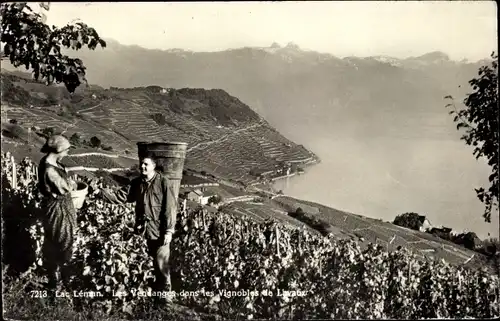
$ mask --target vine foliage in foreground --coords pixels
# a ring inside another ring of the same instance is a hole
[[[499,277],[485,270],[475,270],[450,265],[443,261],[422,261],[405,249],[389,253],[383,247],[374,244],[362,249],[356,242],[324,237],[311,231],[289,227],[273,222],[258,223],[221,213],[211,213],[180,209],[172,247],[172,276],[175,293],[174,302],[221,315],[230,319],[274,319],[389,318],[393,319],[438,318],[491,318],[499,316]],[[152,302],[152,296],[140,296],[140,292],[152,294],[153,268],[144,239],[133,232],[134,215],[133,206],[110,205],[89,195],[85,205],[78,212],[78,229],[74,246],[74,273],[70,290],[102,293],[103,297],[71,298],[73,303],[112,313],[127,312],[134,318]],[[7,227],[21,215],[27,223],[23,228],[28,232],[35,255],[29,268],[18,278],[19,282],[35,282],[43,276],[41,250],[44,232],[39,219],[40,200],[36,188],[36,182],[29,173],[32,164],[28,159],[17,165],[17,188],[12,188],[12,164],[8,158],[2,156],[2,201],[18,206],[15,217],[3,217]],[[4,243],[4,248],[13,247],[19,251],[19,242],[12,240]],[[284,291],[301,291],[304,295],[284,295]],[[9,283],[4,288],[4,300],[9,300]]]

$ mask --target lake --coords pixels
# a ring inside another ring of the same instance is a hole
[[[482,215],[484,207],[475,195],[474,187],[487,186],[490,169],[484,160],[476,160],[472,153],[472,148],[458,139],[444,135],[442,139],[434,137],[423,138],[416,135],[392,135],[357,136],[325,134],[310,135],[306,140],[295,127],[294,132],[288,131],[285,135],[291,139],[302,143],[321,158],[321,163],[306,169],[307,173],[274,183],[275,187],[282,190],[286,195],[316,202],[338,209],[391,222],[399,213],[414,212],[427,216],[433,226],[447,226],[457,231],[473,231],[483,240],[490,232],[492,236],[499,236],[498,214],[492,214],[492,223],[485,223]]]

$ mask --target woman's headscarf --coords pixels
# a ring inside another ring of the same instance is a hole
[[[70,148],[71,145],[67,138],[61,135],[54,135],[47,139],[47,141],[40,151],[43,153],[56,153],[58,154],[65,150]]]

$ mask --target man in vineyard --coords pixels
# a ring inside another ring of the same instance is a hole
[[[161,291],[170,291],[171,289],[169,262],[170,245],[176,222],[176,215],[175,211],[169,216],[167,209],[167,178],[163,175],[156,171],[156,158],[152,155],[148,155],[140,160],[140,176],[132,180],[130,184],[117,191],[113,191],[109,189],[102,189],[100,194],[104,200],[116,204],[131,202],[135,202],[135,209],[136,215],[135,226],[135,230],[146,238],[149,255],[153,258],[155,270],[155,276],[156,280],[155,289]],[[91,182],[91,187],[96,188],[96,182]]]

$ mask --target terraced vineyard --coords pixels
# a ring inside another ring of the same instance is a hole
[[[475,252],[429,234],[397,226],[391,223],[365,217],[327,207],[316,203],[284,196],[278,196],[271,201],[278,207],[284,208],[287,211],[292,211],[300,207],[307,212],[307,206],[318,209],[317,217],[338,228],[347,233],[356,235],[362,243],[376,243],[382,245],[391,252],[401,246],[409,249],[417,255],[423,257],[444,259],[448,262],[454,264],[464,264],[474,266],[481,266],[485,264],[485,258]]]
[[[221,90],[187,89],[165,89],[155,86],[143,88],[121,89],[117,88],[105,89],[94,87],[84,89],[73,98],[74,102],[63,107],[73,111],[74,118],[60,116],[43,106],[26,106],[7,101],[7,105],[2,104],[2,113],[9,119],[16,119],[21,126],[28,128],[35,125],[39,127],[55,127],[69,136],[76,132],[84,139],[88,140],[95,135],[107,146],[111,145],[116,154],[135,153],[137,141],[180,141],[187,142],[189,148],[186,161],[186,167],[198,171],[204,171],[222,179],[247,185],[258,182],[257,178],[249,173],[253,170],[277,171],[284,162],[304,164],[314,163],[318,158],[303,147],[295,144],[284,137],[247,106],[234,97]],[[41,92],[44,88],[30,80],[20,80],[18,76],[2,74],[2,82],[13,82],[22,96],[34,97],[30,101],[39,102],[38,96],[46,94]],[[109,167],[122,163],[89,158],[92,165]],[[83,159],[70,159],[71,164],[84,166]]]
[[[234,202],[224,207],[221,211],[228,214],[234,215],[234,216],[252,220],[258,222],[263,222],[267,220],[272,219],[276,220],[284,224],[295,227],[302,227],[310,230],[316,232],[314,229],[310,229],[307,225],[298,220],[294,219],[285,212],[265,205],[261,203],[241,202]]]
[[[483,268],[477,270],[451,265],[444,261],[421,259],[403,249],[389,253],[382,246],[371,244],[363,249],[354,241],[321,236],[306,229],[292,226],[301,224],[290,219],[286,224],[271,222],[255,222],[247,219],[252,215],[260,221],[269,214],[259,204],[249,203],[242,206],[238,203],[233,207],[243,219],[217,211],[191,210],[181,207],[177,214],[177,230],[172,241],[172,286],[175,292],[203,293],[185,296],[172,295],[173,303],[222,316],[214,319],[350,319],[354,318],[383,319],[498,318],[498,276]],[[149,304],[145,298],[151,291],[153,262],[148,255],[145,240],[133,231],[134,218],[133,205],[118,206],[104,202],[91,194],[78,214],[78,228],[73,249],[72,272],[67,289],[69,293],[95,292],[99,294],[83,297],[63,298],[70,310],[104,311],[102,318],[129,319],[143,315],[147,308],[159,309],[158,303]],[[4,302],[10,304],[4,312],[14,319],[34,319],[36,312],[46,309],[25,312],[25,307],[37,304],[38,298],[31,300],[33,291],[42,292],[44,270],[42,249],[45,230],[36,215],[40,209],[40,202],[30,160],[24,160],[14,166],[13,159],[2,153],[2,194],[11,215],[6,217],[8,235],[6,240],[9,268],[18,266],[19,277],[3,283],[6,289]],[[19,226],[19,215],[27,232],[23,237],[15,227]],[[49,319],[84,319],[89,315],[75,317],[57,316]],[[300,295],[282,293],[298,290],[304,293]],[[19,255],[19,250],[29,253],[29,257]],[[229,295],[224,291],[242,294]]]
[[[261,222],[271,219],[286,225],[305,228],[318,234],[320,233],[306,224],[288,214],[299,207],[310,213],[315,209],[320,210],[314,215],[309,215],[323,220],[333,225],[328,232],[334,235],[336,239],[348,239],[356,241],[363,247],[373,244],[379,244],[389,251],[396,251],[400,248],[407,248],[420,258],[443,259],[452,264],[479,267],[486,265],[486,259],[477,253],[467,249],[425,233],[407,229],[388,223],[373,219],[363,217],[350,213],[340,211],[313,203],[284,196],[279,196],[270,201],[262,203],[246,202],[235,202],[218,209],[222,212],[257,222]]]
[[[119,134],[100,124],[80,119],[69,120],[49,111],[46,111],[42,108],[29,108],[18,106],[10,106],[2,102],[2,113],[9,119],[14,119],[22,126],[27,129],[36,126],[40,128],[54,127],[55,129],[65,133],[65,135],[69,137],[75,133],[78,133],[82,139],[90,140],[91,136],[97,136],[104,142],[112,142],[113,148],[117,150],[122,150],[131,149],[135,147],[130,141]]]
[[[306,164],[307,162],[315,160],[315,156],[304,148],[296,145],[293,145],[277,132],[264,123],[249,126],[247,130],[242,130],[227,137],[227,139],[221,139],[210,145],[192,149],[188,154],[188,163],[191,168],[196,169],[205,164],[203,160],[208,160],[211,165],[210,170],[214,175],[228,178],[237,181],[242,181],[247,184],[257,182],[256,178],[249,175],[249,171],[257,169],[264,170],[275,170],[278,164],[284,162],[297,162]]]

